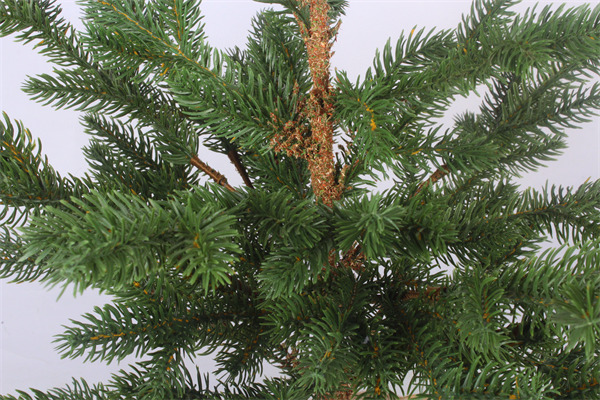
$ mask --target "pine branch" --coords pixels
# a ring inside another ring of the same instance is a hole
[[[108,387],[102,384],[99,384],[91,386],[84,380],[75,380],[74,378],[72,384],[63,389],[59,388],[50,389],[45,393],[40,390],[32,389],[30,394],[20,391],[18,397],[0,395],[0,400],[103,400],[111,397],[111,392]]]
[[[15,230],[5,226],[0,232],[0,278],[11,279],[11,282],[19,283],[35,281],[43,277],[45,273],[43,269],[38,266],[33,258],[29,258],[23,257],[22,248],[24,247],[24,243]]]
[[[125,124],[121,121],[117,120],[110,120],[98,114],[88,114],[83,119],[83,124],[89,134],[101,139],[106,146],[120,153],[128,159],[140,170],[158,170],[164,167],[151,141],[139,127],[136,131],[130,124]]]
[[[27,43],[37,41],[36,46],[42,54],[49,56],[52,62],[64,66],[76,65],[87,68],[94,68],[98,65],[93,62],[93,57],[85,50],[80,41],[77,31],[59,15],[63,11],[59,5],[55,5],[55,1],[44,0],[40,1],[34,0],[4,0],[0,6],[0,37],[16,33],[17,40]]]
[[[181,278],[198,285],[205,291],[229,281],[230,265],[238,248],[233,239],[238,233],[231,227],[232,217],[219,211],[220,207],[213,203],[207,205],[197,189],[195,192],[182,192],[165,202],[158,202],[115,191],[106,193],[94,192],[84,195],[82,199],[72,199],[72,204],[64,204],[64,209],[48,208],[44,214],[32,218],[30,225],[23,229],[25,246],[22,251],[23,258],[30,257],[48,273],[43,278],[51,285],[74,285],[74,291],[83,290],[91,286],[103,289],[126,287],[145,277],[154,275],[166,265],[179,270]],[[80,238],[68,246],[71,234],[75,234]],[[172,215],[179,215],[181,223],[173,224]],[[88,223],[93,225],[93,229],[84,228]],[[163,248],[165,240],[171,244]]]
[[[51,205],[59,208],[62,201],[69,201],[72,195],[78,197],[89,192],[92,182],[86,177],[82,179],[73,177],[63,178],[49,165],[48,161],[42,154],[41,144],[33,139],[31,133],[18,121],[12,122],[4,112],[4,123],[0,120],[0,201],[4,206],[0,211],[0,219],[9,224],[17,225],[31,213],[35,213],[45,206]]]

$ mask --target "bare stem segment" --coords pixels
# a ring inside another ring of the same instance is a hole
[[[193,156],[190,161],[190,164],[199,169],[209,176],[211,178],[218,184],[223,186],[230,191],[235,192],[235,190],[232,186],[228,184],[227,180],[224,175],[215,170],[199,159],[197,156]]]

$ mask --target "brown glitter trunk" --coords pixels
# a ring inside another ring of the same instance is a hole
[[[333,106],[330,89],[330,66],[332,39],[332,31],[330,27],[328,18],[329,6],[327,0],[299,0],[302,6],[309,7],[310,13],[310,26],[308,27],[297,17],[298,23],[306,46],[313,85],[307,104],[306,109],[311,128],[311,137],[306,146],[308,166],[311,176],[311,183],[315,194],[318,200],[329,206],[336,200],[340,198],[341,189],[335,180],[333,148],[333,136],[334,126],[332,117],[333,111]]]

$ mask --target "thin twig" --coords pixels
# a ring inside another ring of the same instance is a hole
[[[427,287],[424,293],[419,290],[410,290],[405,293],[402,298],[404,301],[418,298],[425,297],[433,302],[438,301],[443,291],[447,288],[443,286],[427,286]]]
[[[228,184],[227,180],[224,175],[215,170],[202,161],[195,155],[190,159],[190,164],[194,166],[204,172],[218,184],[223,186],[229,190],[235,193],[235,189],[232,186]]]
[[[246,169],[243,165],[237,150],[233,149],[227,153],[228,157],[242,178],[245,184],[250,188],[254,188]]]
[[[446,163],[439,168],[425,181],[420,184],[413,196],[417,195],[423,188],[431,184],[434,184],[441,179],[443,179],[450,171],[450,170]]]

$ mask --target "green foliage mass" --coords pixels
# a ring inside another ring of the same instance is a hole
[[[110,382],[93,386],[80,379],[62,389],[0,396],[2,400],[186,399],[336,399],[347,389],[357,398],[396,398],[406,379],[412,377],[409,389],[432,399],[596,399],[600,397],[600,181],[583,182],[579,187],[547,187],[543,190],[521,189],[512,180],[558,156],[565,147],[566,131],[586,121],[600,109],[600,85],[590,83],[600,71],[600,6],[548,7],[516,15],[513,0],[477,0],[455,30],[410,30],[378,52],[371,68],[353,83],[341,69],[331,77],[336,141],[347,145],[335,156],[336,177],[344,192],[331,208],[315,199],[306,159],[273,150],[273,138],[295,123],[310,135],[310,121],[302,110],[312,86],[308,59],[298,20],[310,28],[310,9],[295,0],[261,1],[279,5],[255,16],[246,47],[221,50],[210,47],[203,30],[200,0],[80,0],[86,29],[78,31],[62,18],[60,6],[51,0],[0,0],[0,34],[31,44],[57,66],[53,73],[29,78],[23,89],[40,103],[82,111],[82,124],[91,141],[84,151],[90,167],[83,177],[64,177],[54,170],[25,126],[5,115],[0,127],[0,276],[15,282],[36,281],[80,292],[93,287],[112,296],[113,302],[82,316],[55,339],[61,356],[110,363],[134,354],[142,360],[114,375]],[[224,154],[234,163],[246,184],[234,188],[202,161],[209,151]],[[458,96],[466,96],[484,87],[486,93],[479,109],[458,115],[450,129],[438,122]],[[218,366],[213,377],[190,371],[190,358],[211,354]],[[331,0],[329,18],[333,28],[350,2]],[[378,192],[373,181],[383,174],[395,183],[391,189]],[[280,376],[259,379],[266,361],[279,369]],[[542,251],[540,244],[551,236],[560,247]]]

